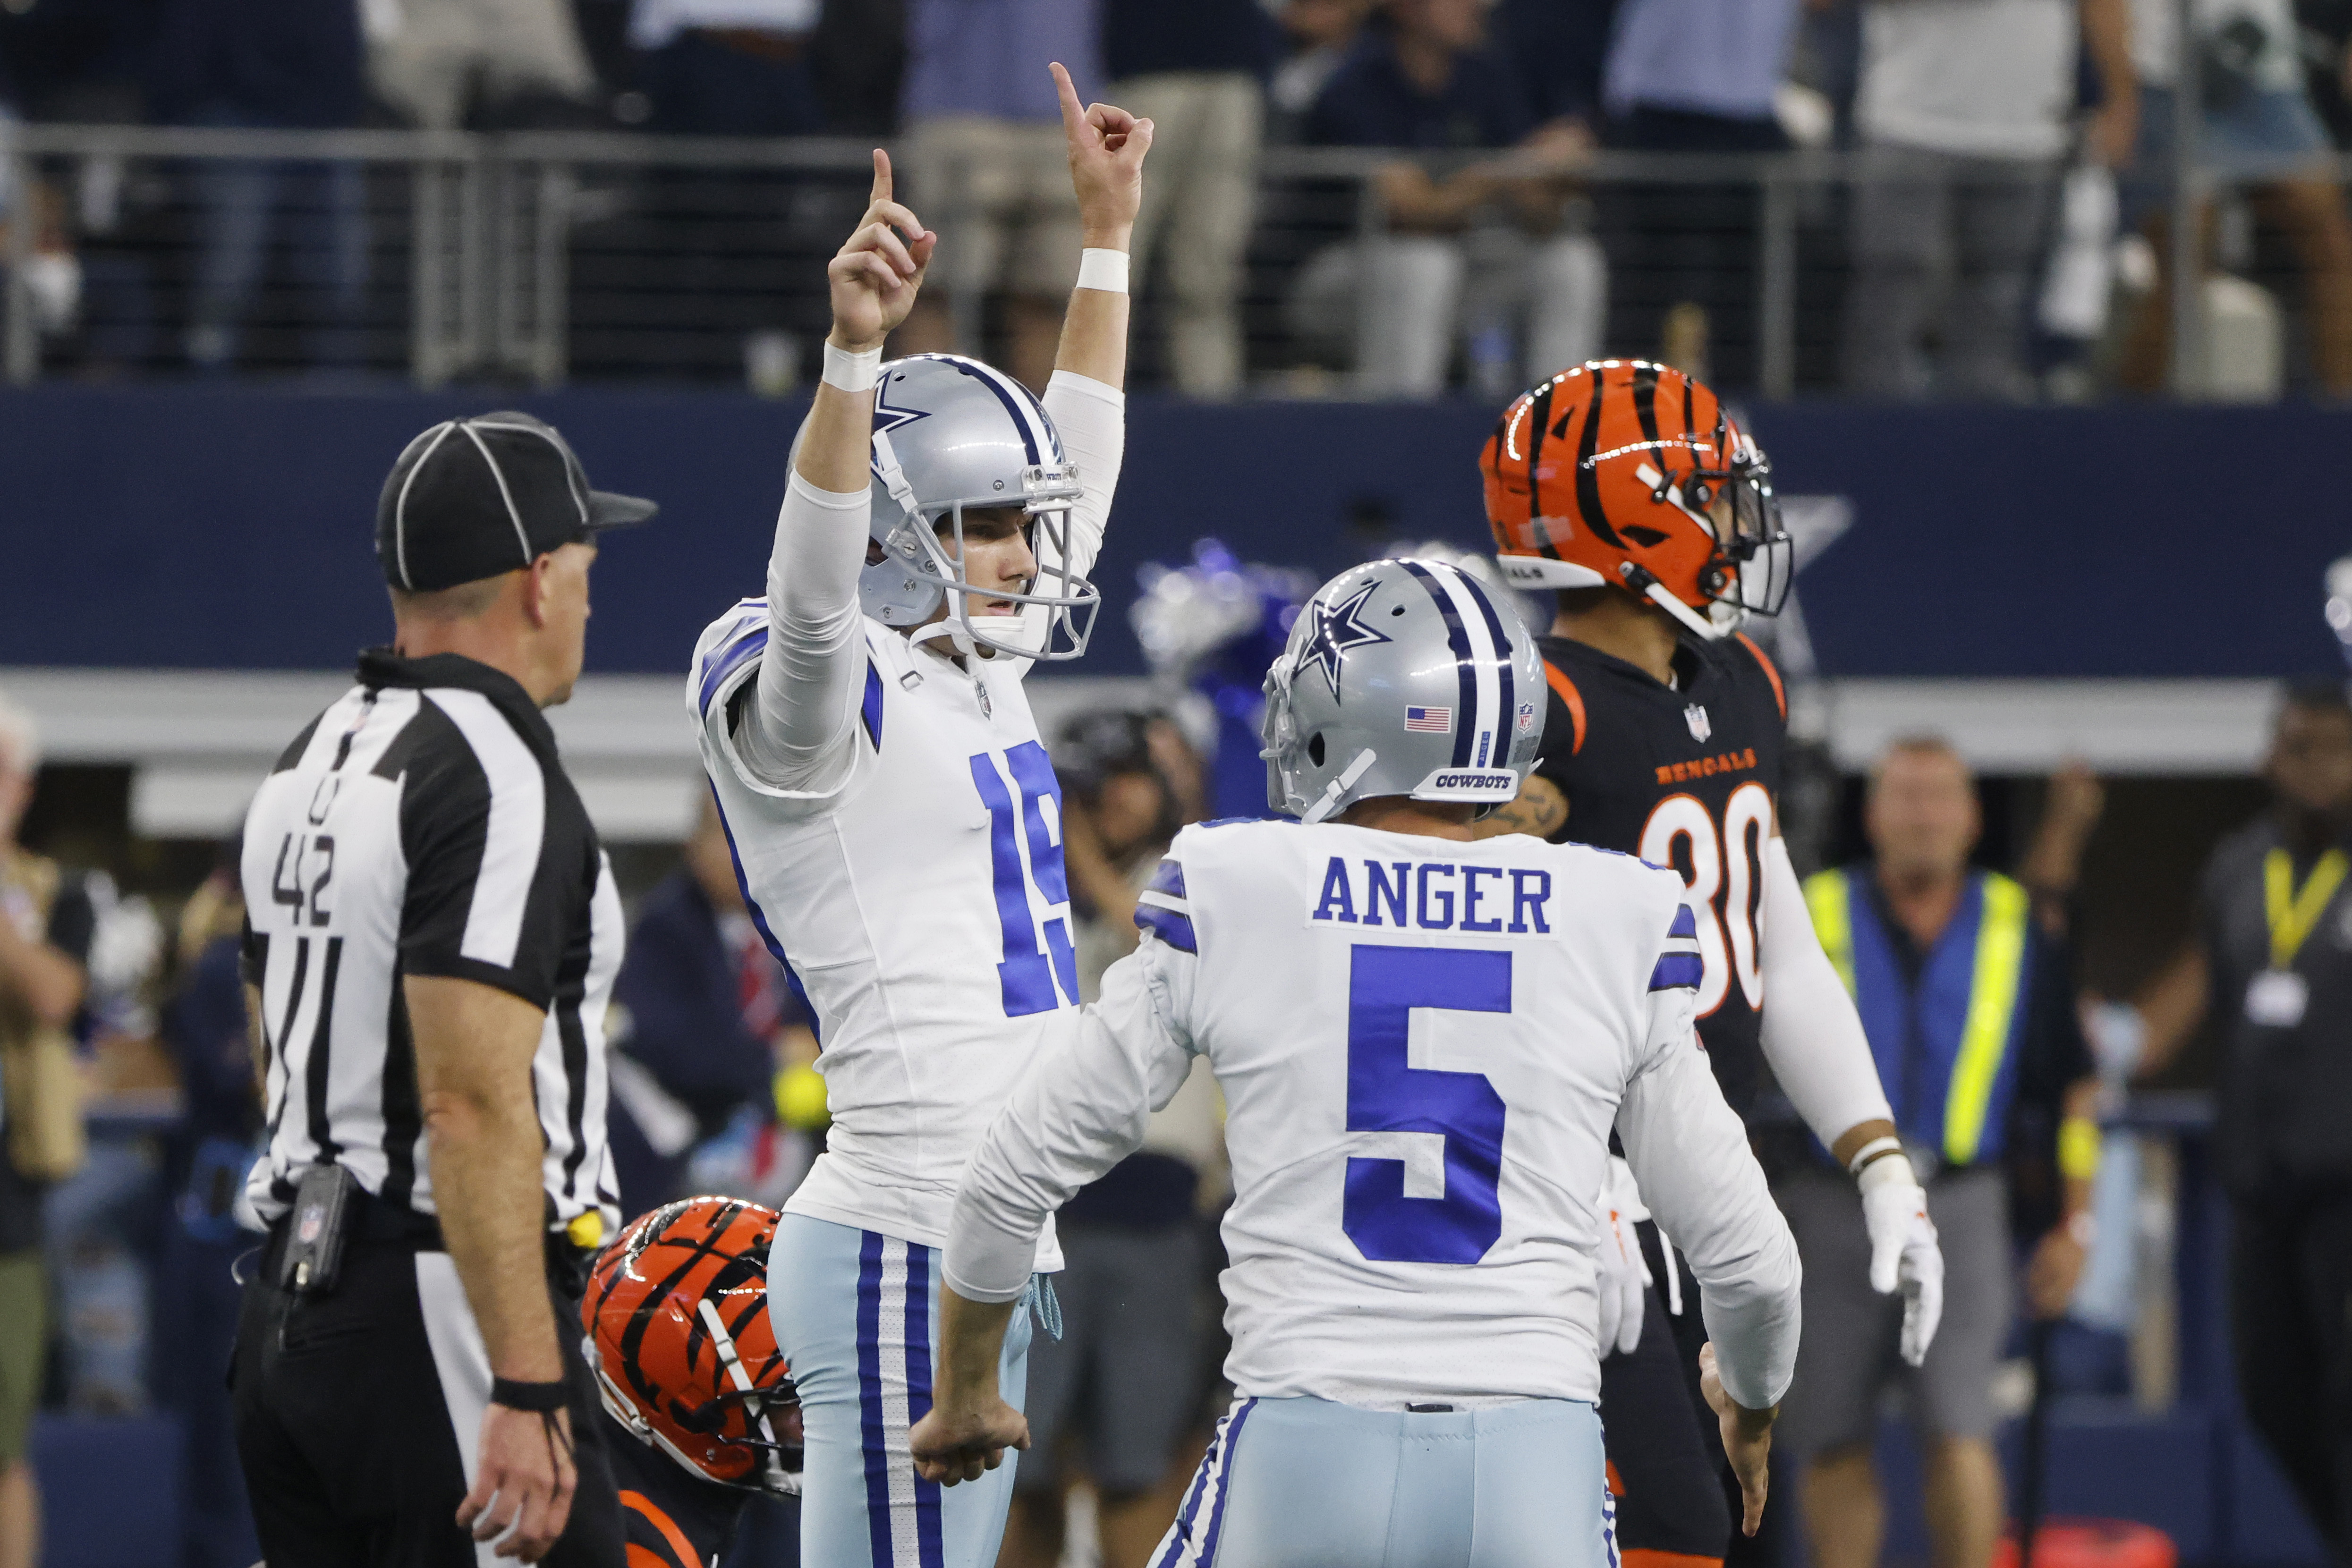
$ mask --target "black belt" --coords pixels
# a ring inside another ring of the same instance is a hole
[[[419,1252],[446,1251],[441,1226],[436,1217],[389,1203],[357,1187],[348,1200],[348,1235],[352,1241],[398,1247]],[[545,1252],[550,1278],[572,1297],[581,1292],[596,1250],[579,1248],[563,1230],[550,1230],[545,1237]],[[290,1212],[271,1223],[265,1265],[274,1274],[277,1259],[290,1223]]]

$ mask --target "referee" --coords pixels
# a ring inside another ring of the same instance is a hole
[[[650,517],[652,503],[591,491],[577,459],[552,427],[505,412],[435,425],[400,455],[379,498],[375,542],[394,604],[395,643],[360,655],[357,685],[295,737],[254,800],[245,826],[246,972],[268,1113],[268,1143],[247,1189],[270,1236],[245,1295],[231,1378],[237,1444],[266,1560],[289,1566],[490,1564],[497,1558],[619,1568],[625,1561],[618,1502],[573,1325],[588,1260],[620,1218],[605,1139],[604,1013],[624,937],[622,908],[606,860],[540,709],[566,700],[582,668],[590,568],[602,529]]]

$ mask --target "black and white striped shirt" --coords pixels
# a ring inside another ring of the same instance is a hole
[[[423,974],[472,979],[515,994],[548,1014],[532,1069],[552,1228],[596,1209],[609,1235],[620,1219],[607,1143],[604,1017],[625,937],[622,908],[607,861],[541,714],[510,676],[454,653],[410,661],[378,649],[361,656],[357,685],[293,740],[257,794],[247,817],[241,868],[248,919],[246,975],[260,989],[266,1051],[268,1149],[248,1180],[248,1195],[265,1219],[284,1213],[305,1166],[338,1162],[388,1206],[434,1212],[403,976]]]

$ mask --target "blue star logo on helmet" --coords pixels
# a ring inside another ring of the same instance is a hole
[[[1389,637],[1362,623],[1358,616],[1380,583],[1369,583],[1345,601],[1330,604],[1317,603],[1310,607],[1314,619],[1314,631],[1303,656],[1319,664],[1328,683],[1334,699],[1339,701],[1341,664],[1345,653],[1352,648],[1391,642]]]
[[[875,433],[887,434],[909,423],[929,417],[930,411],[894,405],[891,400],[891,384],[907,379],[902,372],[883,377],[877,387],[872,428]]]

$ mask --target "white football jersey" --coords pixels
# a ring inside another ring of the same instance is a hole
[[[729,703],[754,676],[771,629],[766,600],[746,600],[709,627],[698,645],[690,690],[705,765],[714,784],[753,920],[803,995],[820,1037],[832,1126],[826,1150],[785,1209],[936,1247],[943,1241],[956,1181],[973,1145],[1035,1049],[1045,1019],[1077,1002],[1077,967],[1061,846],[1061,794],[1023,688],[1025,660],[971,658],[973,674],[873,620],[864,622],[866,675],[846,776],[824,791],[787,790],[762,781],[740,757],[730,729]],[[1049,1232],[1037,1267],[1061,1266]]]
[[[1595,1248],[1612,1123],[1660,1221],[1691,1257],[1733,1387],[1759,1405],[1785,1386],[1795,1349],[1797,1263],[1792,1241],[1695,1038],[1692,1003],[1702,966],[1678,877],[1623,854],[1511,835],[1471,843],[1345,826],[1265,822],[1190,829],[1179,837],[1138,915],[1148,939],[1106,977],[1101,1002],[1055,1021],[1053,1040],[982,1142],[960,1196],[944,1263],[950,1284],[974,1299],[1002,1299],[1021,1279],[1038,1219],[1140,1139],[1142,1120],[1205,1054],[1223,1091],[1235,1199],[1223,1222],[1230,1378],[1244,1396],[1309,1396],[1381,1409],[1430,1401],[1473,1406],[1526,1397],[1599,1398]]]

